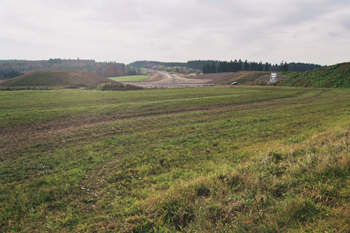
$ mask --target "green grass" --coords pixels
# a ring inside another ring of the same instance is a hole
[[[109,79],[120,82],[131,82],[144,81],[149,79],[149,76],[143,75],[134,75],[132,76],[125,76],[113,77],[109,78]]]
[[[145,75],[148,73],[148,70],[143,68],[140,68],[140,74]]]
[[[279,87],[241,87],[143,90],[126,92],[69,90],[0,92],[0,232],[178,232],[347,232],[350,228],[350,185],[349,181],[350,173],[349,141],[350,137],[350,97],[348,91],[343,89],[302,89]]]

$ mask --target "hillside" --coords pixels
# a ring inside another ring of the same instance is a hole
[[[115,82],[111,80],[95,74],[82,71],[68,70],[48,70],[44,71],[37,71],[24,75],[14,78],[8,80],[0,83],[0,87],[53,87],[85,87],[93,85],[100,83]]]
[[[287,74],[291,77],[281,81],[276,85],[283,86],[306,87],[329,88],[350,88],[350,62],[346,63],[343,63],[317,69],[310,71],[299,73],[291,73]]]

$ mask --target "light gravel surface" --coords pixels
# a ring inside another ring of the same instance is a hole
[[[205,86],[209,86],[213,85],[211,79],[195,79],[185,78],[180,76],[176,74],[172,74],[168,72],[162,71],[157,71],[162,77],[162,79],[154,81],[134,82],[122,82],[125,84],[129,84],[138,86],[151,88],[166,87],[173,87],[171,88],[180,87],[184,87]]]

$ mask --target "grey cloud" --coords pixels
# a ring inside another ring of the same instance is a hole
[[[314,56],[316,47],[327,45],[327,40],[349,42],[350,19],[348,14],[350,5],[347,0],[288,0],[284,1],[270,0],[261,1],[255,0],[173,0],[169,1],[159,0],[144,1],[140,0],[82,0],[46,1],[34,0],[26,4],[27,8],[6,15],[5,12],[12,12],[19,7],[24,0],[7,2],[0,11],[0,31],[8,30],[7,39],[26,41],[27,37],[39,43],[54,46],[59,45],[64,47],[67,55],[74,54],[78,51],[84,51],[94,59],[98,57],[107,56],[104,60],[125,59],[126,63],[138,59],[150,59],[170,61],[177,59],[184,61],[191,59],[232,59],[239,58],[251,60],[262,60],[272,62],[278,62],[282,59],[290,61],[296,58],[302,59],[316,63],[333,63],[350,58],[342,53],[336,58],[322,59],[318,56]],[[341,47],[333,46],[329,53],[336,53]],[[0,56],[10,56],[9,52]],[[22,35],[17,30],[23,30]],[[301,53],[298,58],[297,52]]]

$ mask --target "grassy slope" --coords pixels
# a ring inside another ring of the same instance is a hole
[[[148,72],[148,70],[143,68],[140,68],[140,74],[142,75],[146,75]]]
[[[308,87],[325,87],[330,88],[328,87],[343,88],[350,88],[350,63],[341,63],[343,64],[338,64],[326,67],[324,67],[310,71],[304,72],[299,72],[294,74],[290,73],[290,77],[278,83],[278,85],[285,86]]]
[[[194,230],[198,232],[239,231],[261,232],[320,231],[345,231],[350,229],[350,182],[349,134],[350,96],[346,90],[277,88],[273,87],[236,87],[232,88],[209,88],[135,91],[125,92],[63,91],[0,92],[0,136],[0,230],[29,232],[34,230],[59,232],[66,231],[118,231],[129,232]]]
[[[109,79],[120,82],[126,82],[143,81],[147,80],[151,77],[144,75],[134,75],[132,76],[125,76],[113,77],[109,78]]]
[[[111,80],[95,74],[81,71],[69,70],[52,70],[48,71],[36,71],[29,74],[14,78],[1,83],[0,82],[0,87],[30,87],[37,86],[60,87],[67,87],[86,86],[95,85],[99,83],[108,82],[112,82]]]

